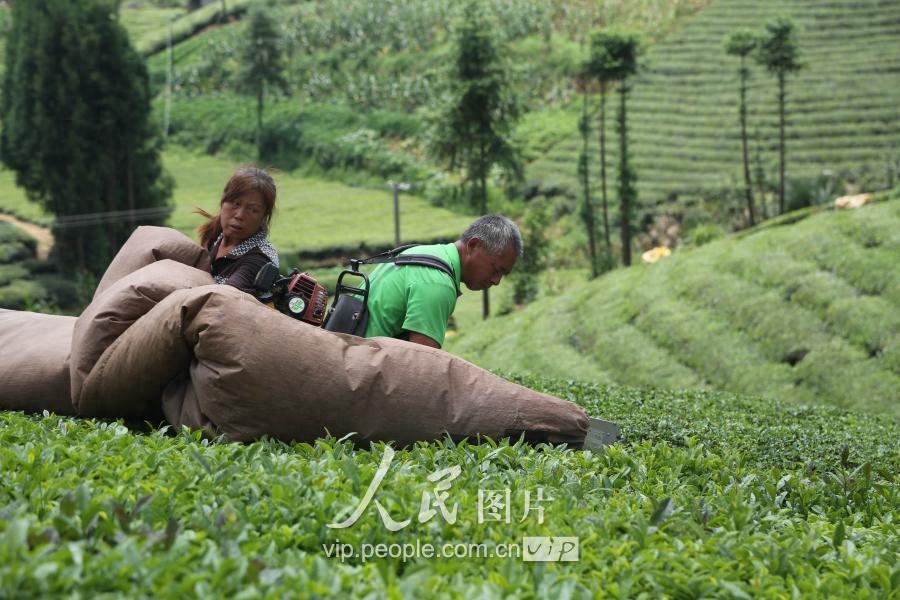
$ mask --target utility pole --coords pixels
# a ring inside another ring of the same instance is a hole
[[[411,187],[409,183],[401,182],[395,182],[391,179],[387,184],[393,191],[394,219],[395,241],[395,247],[400,247],[400,223],[399,200],[399,191],[408,191]]]

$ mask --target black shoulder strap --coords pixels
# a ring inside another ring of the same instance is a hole
[[[370,264],[393,263],[399,266],[421,266],[440,270],[449,276],[453,282],[458,297],[461,296],[461,292],[456,282],[456,276],[452,268],[447,262],[440,258],[432,255],[418,254],[401,254],[402,251],[421,245],[419,244],[408,244],[360,261],[360,264]]]
[[[400,255],[404,251],[414,247],[420,246],[422,244],[414,243],[398,246],[397,247],[379,254],[363,259],[356,261],[361,264],[378,264],[388,262],[393,262],[393,259]]]
[[[450,277],[456,290],[457,297],[461,296],[461,292],[456,282],[456,276],[451,266],[444,260],[436,256],[420,254],[404,254],[393,259],[392,262],[399,266],[406,266],[408,265],[428,267],[442,271]]]

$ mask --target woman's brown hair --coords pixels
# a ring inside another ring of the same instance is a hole
[[[225,185],[219,206],[226,202],[232,202],[250,192],[258,191],[265,205],[265,226],[268,227],[274,211],[277,192],[274,180],[266,171],[260,168],[247,166],[238,168]],[[201,245],[205,248],[209,248],[216,240],[222,232],[219,211],[214,215],[199,207],[193,211],[207,218],[206,222],[200,225],[197,230]]]

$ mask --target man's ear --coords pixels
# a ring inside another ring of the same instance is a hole
[[[482,240],[477,237],[473,237],[466,241],[466,245],[467,249],[470,253],[480,248],[482,244]]]

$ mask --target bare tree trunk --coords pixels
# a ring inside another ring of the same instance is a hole
[[[118,210],[116,199],[116,190],[119,184],[116,169],[110,172],[107,178],[105,194],[106,198],[106,211],[112,213]],[[112,222],[105,229],[107,245],[107,249],[110,254],[106,259],[110,259],[112,253],[116,247],[117,241],[117,235],[120,223]],[[114,155],[114,161],[118,162],[119,156]],[[92,263],[96,257],[92,255],[91,259]],[[98,229],[103,229],[103,226],[99,226]]]
[[[482,173],[480,182],[482,199],[481,215],[487,214],[487,194],[486,175]],[[483,319],[488,319],[490,315],[490,308],[489,291],[487,288],[483,290]]]
[[[583,145],[581,166],[584,170],[582,174],[585,209],[585,223],[588,235],[589,255],[591,266],[591,277],[595,278],[598,274],[596,243],[596,231],[593,205],[590,191],[589,158],[588,99],[587,84],[583,92],[582,129]]]
[[[132,232],[136,228],[135,213],[135,200],[134,179],[133,170],[130,152],[126,156],[126,175],[127,197],[129,212],[129,225]]]
[[[782,215],[785,211],[785,166],[786,154],[785,131],[785,104],[786,100],[785,83],[785,77],[784,73],[779,73],[778,77],[779,95],[779,194],[779,210]]]
[[[82,271],[86,270],[86,256],[84,246],[84,241],[83,234],[79,232],[76,237],[76,246],[77,260],[78,270]]]
[[[611,240],[608,211],[607,187],[606,168],[605,162],[606,156],[605,123],[606,91],[606,81],[600,81],[601,106],[599,122],[600,138],[601,187],[601,192],[603,214],[604,234],[608,260],[612,255]]]
[[[257,155],[257,160],[261,161],[263,153],[262,140],[263,117],[264,103],[264,92],[262,84],[257,92],[257,124],[256,133]]]
[[[631,213],[633,209],[632,196],[631,198],[630,164],[628,152],[627,127],[627,86],[624,80],[620,83],[620,101],[619,126],[620,148],[620,225],[623,265],[631,266],[631,244],[632,240],[631,221]]]
[[[741,126],[741,134],[745,187],[745,192],[748,210],[749,224],[752,227],[755,223],[755,210],[751,182],[747,134],[746,80],[747,72],[744,63],[745,59],[742,55],[741,62],[740,116]]]

